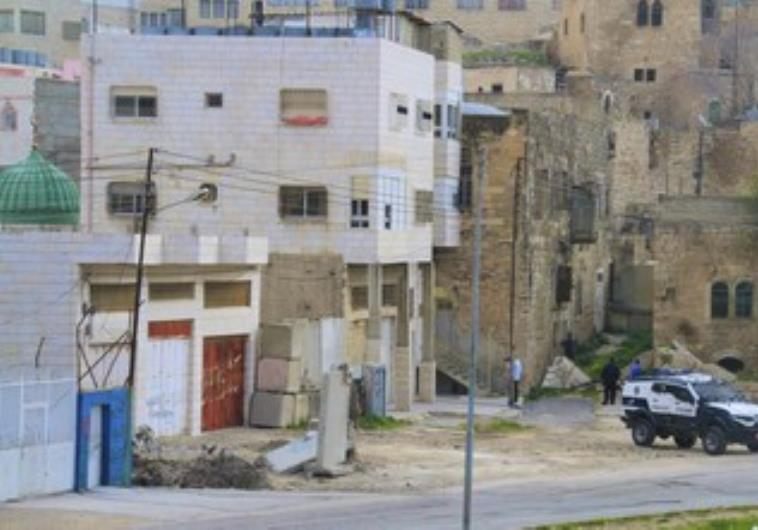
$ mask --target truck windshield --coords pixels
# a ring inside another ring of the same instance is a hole
[[[693,387],[702,400],[710,402],[724,402],[744,400],[744,397],[736,390],[727,384],[720,382],[709,382],[705,383],[697,383],[693,384]]]

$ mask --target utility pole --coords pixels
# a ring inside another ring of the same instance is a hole
[[[473,253],[472,282],[471,332],[468,384],[468,399],[464,493],[463,530],[471,530],[471,511],[473,468],[474,405],[476,395],[477,379],[477,369],[476,365],[480,339],[479,321],[480,313],[480,281],[483,202],[483,189],[485,184],[486,162],[486,149],[477,142],[476,146],[478,163],[476,201],[476,210]]]
[[[735,3],[734,22],[734,49],[732,71],[732,117],[736,118],[740,115],[739,102],[739,82],[740,72],[739,74],[740,48],[740,14],[741,1],[737,0]]]
[[[145,243],[149,218],[152,209],[151,192],[153,165],[155,148],[149,148],[144,189],[144,194],[142,200],[142,211],[140,231],[139,250],[136,273],[135,290],[133,309],[132,334],[131,352],[127,385],[129,388],[134,389],[134,384],[137,350],[140,308],[141,302],[141,294],[144,272],[144,263]]]
[[[515,173],[515,178],[513,198],[513,208],[511,242],[511,263],[510,282],[509,305],[509,354],[513,356],[515,348],[515,318],[517,270],[516,268],[517,254],[517,242],[519,235],[518,230],[520,194],[520,186],[522,175],[525,169],[526,163],[526,158],[524,157],[518,160]]]
[[[88,157],[86,158],[87,164],[87,190],[88,194],[87,207],[87,221],[86,228],[87,232],[92,232],[93,228],[94,202],[94,168],[93,170],[95,149],[94,142],[94,106],[96,65],[97,61],[96,56],[96,44],[98,17],[98,5],[97,0],[92,0],[90,10],[89,33],[89,56],[87,59],[89,66],[89,76],[87,84],[87,131]]]

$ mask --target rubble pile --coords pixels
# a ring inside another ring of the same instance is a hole
[[[674,341],[669,345],[656,348],[639,356],[641,362],[644,369],[661,368],[682,369],[705,373],[722,380],[732,382],[736,380],[736,376],[718,365],[709,363],[704,363],[678,341]]]
[[[561,389],[571,389],[586,385],[591,382],[590,378],[569,359],[564,356],[556,357],[556,358],[548,369],[542,384],[542,388]]]
[[[160,444],[150,429],[142,426],[138,431],[133,442],[133,465],[132,480],[134,485],[143,486],[161,486],[187,488],[228,488],[254,490],[270,488],[267,465],[263,461],[249,462],[224,450],[213,446],[204,448],[204,454],[190,459],[168,459],[162,456]]]

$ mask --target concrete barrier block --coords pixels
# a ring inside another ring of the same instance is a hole
[[[285,324],[265,324],[261,326],[260,339],[260,355],[264,358],[274,358],[292,360],[302,359],[303,353],[303,340],[304,336],[303,327],[296,323],[289,323]]]
[[[293,394],[284,394],[265,392],[257,392],[253,395],[252,402],[250,423],[254,426],[283,428],[295,423],[296,401],[296,396]]]
[[[301,386],[301,368],[300,361],[264,358],[258,363],[257,378],[257,390],[267,392],[276,392],[295,393],[299,391]]]

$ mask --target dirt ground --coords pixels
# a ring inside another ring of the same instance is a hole
[[[518,477],[525,478],[559,474],[567,475],[601,467],[618,470],[655,459],[688,459],[707,458],[698,447],[688,451],[677,450],[672,441],[657,441],[655,449],[636,448],[631,442],[628,430],[623,426],[617,416],[605,413],[579,424],[553,426],[547,421],[517,432],[476,434],[475,443],[475,476],[478,482]],[[277,490],[321,490],[365,492],[425,491],[462,484],[462,467],[465,438],[461,417],[424,415],[414,419],[412,425],[389,431],[357,431],[355,472],[338,478],[308,478],[303,473],[267,476],[268,486]],[[239,428],[207,433],[197,437],[173,437],[160,440],[160,457],[169,460],[191,460],[207,452],[210,446],[216,452],[222,449],[252,464],[268,450],[302,434],[293,430],[272,430]]]

